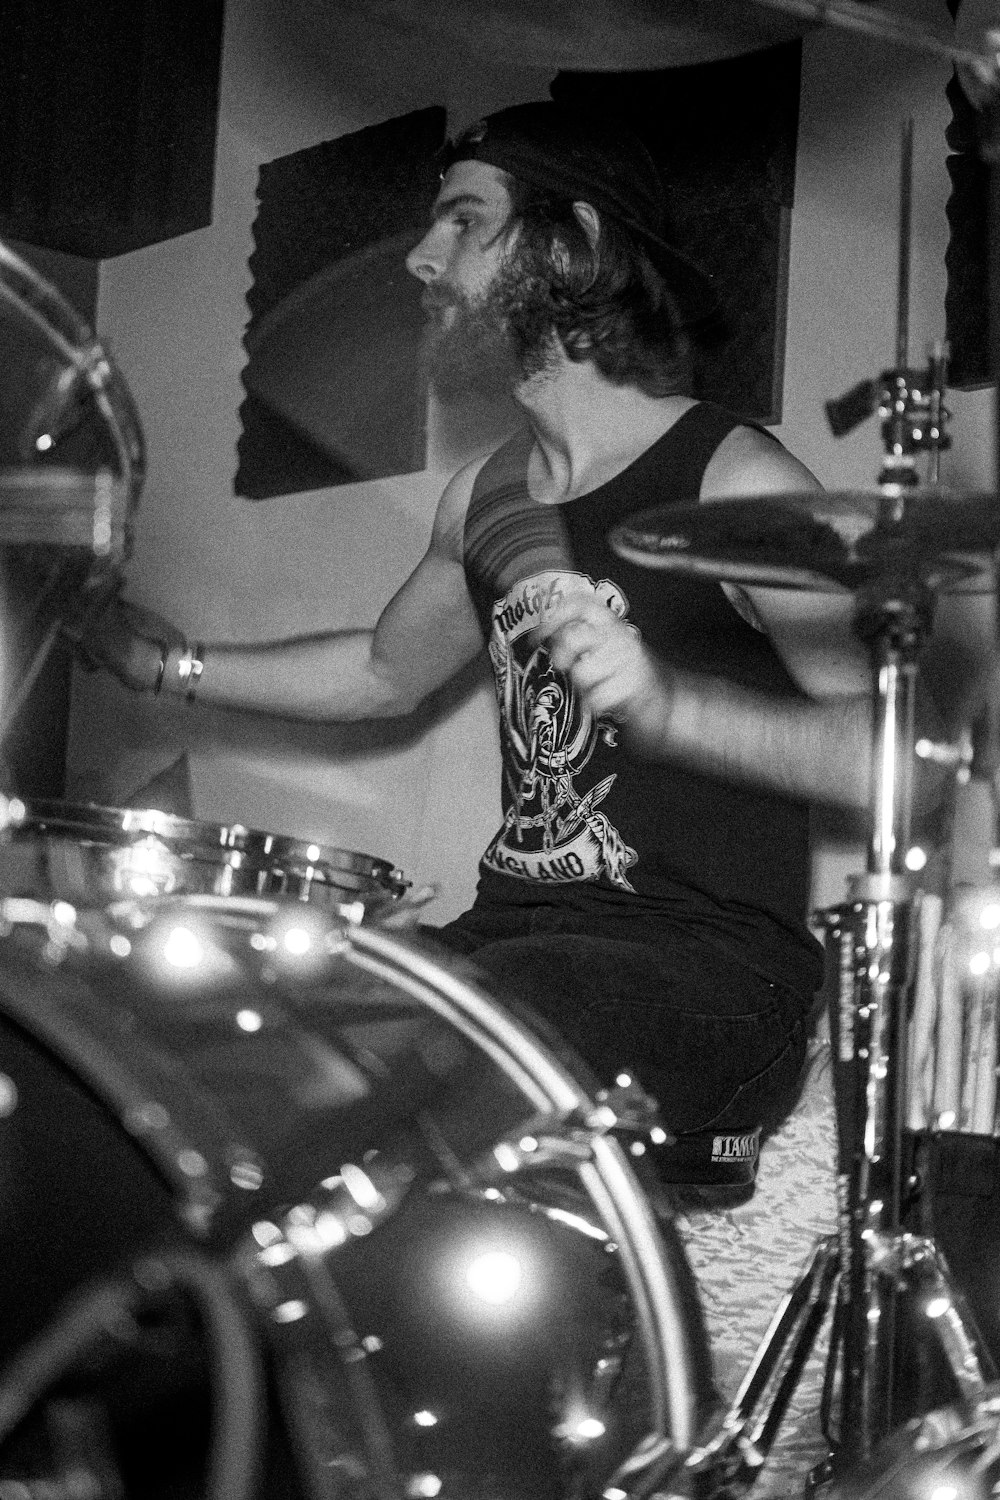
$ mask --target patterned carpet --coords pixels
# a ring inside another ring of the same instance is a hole
[[[816,1042],[807,1080],[800,1103],[783,1128],[762,1147],[757,1187],[751,1202],[732,1210],[688,1211],[678,1222],[692,1268],[699,1283],[718,1385],[727,1403],[733,1399],[782,1298],[806,1262],[817,1239],[835,1231],[835,1132],[829,1043]],[[810,1468],[826,1455],[817,1418],[825,1358],[825,1330],[806,1366],[769,1458],[751,1492],[752,1500],[799,1500]]]

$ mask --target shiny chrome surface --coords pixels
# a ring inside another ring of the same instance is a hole
[[[550,1500],[625,1491],[681,1463],[696,1428],[700,1332],[680,1290],[682,1254],[671,1228],[656,1219],[614,1134],[615,1111],[590,1095],[571,1056],[559,1056],[461,970],[378,927],[353,926],[297,901],[201,896],[104,911],[17,897],[0,901],[0,1031],[17,1029],[91,1090],[120,1131],[169,1190],[179,1226],[247,1288],[309,1494],[453,1496],[458,1500]],[[34,1141],[9,1138],[34,1087],[10,1048],[12,1112],[0,1116],[0,1150],[10,1163]],[[71,1133],[45,1167],[99,1200],[100,1174],[84,1170],[73,1153],[94,1148]],[[22,1214],[37,1242],[52,1232],[30,1171],[9,1195],[8,1216]],[[131,1250],[113,1219],[104,1226],[109,1274]],[[14,1284],[0,1289],[0,1299],[33,1300]],[[49,1317],[54,1299],[40,1287],[38,1317]]]
[[[869,1462],[833,1489],[832,1500],[947,1500],[992,1500],[1000,1485],[1000,1388],[993,1384],[974,1399],[939,1408],[903,1425],[877,1449]]]
[[[5,419],[0,441],[0,540],[5,544],[33,544],[91,551],[91,582],[125,559],[131,547],[131,517],[140,496],[145,470],[145,446],[137,409],[122,375],[91,329],[64,297],[29,264],[0,241],[0,332],[4,349],[0,388]]]
[[[286,897],[320,905],[356,919],[390,910],[404,896],[409,884],[390,862],[362,854],[245,827],[187,820],[152,809],[121,809],[44,800],[15,800],[7,804],[6,827],[0,834],[0,892],[95,905],[184,894],[243,897]]]

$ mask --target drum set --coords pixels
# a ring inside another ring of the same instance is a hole
[[[433,1496],[488,1500],[650,1493],[674,1462],[691,1451],[710,1407],[710,1362],[681,1244],[638,1181],[628,1146],[656,1125],[652,1104],[633,1088],[602,1092],[560,1041],[494,1000],[473,969],[443,958],[415,933],[422,897],[388,860],[248,828],[203,823],[152,807],[114,808],[10,796],[0,798],[0,1244],[0,1496],[289,1496],[299,1500]],[[36,610],[33,651],[16,650],[0,720],[11,723],[59,627],[69,633],[119,585],[144,467],[139,418],[113,362],[57,291],[0,245],[0,321],[19,355],[15,449],[0,462],[0,544],[53,579]]]
[[[292,1500],[732,1500],[751,1491],[821,1328],[831,1328],[821,1411],[829,1458],[802,1486],[844,1500],[980,1500],[1000,1487],[1000,1388],[992,1359],[936,1242],[904,1222],[913,1175],[904,1142],[919,893],[904,858],[910,846],[917,681],[939,594],[995,590],[1000,514],[996,496],[951,493],[937,481],[937,454],[947,444],[943,355],[913,370],[904,343],[870,392],[881,413],[886,459],[875,490],[674,506],[634,518],[612,538],[621,555],[648,567],[753,587],[849,591],[873,661],[873,777],[866,869],[824,919],[839,978],[829,1011],[836,1066],[839,1222],[787,1294],[730,1410],[718,1412],[696,1290],[677,1231],[628,1147],[659,1130],[654,1104],[625,1085],[603,1090],[554,1035],[491,995],[475,971],[423,943],[407,881],[387,860],[242,827],[206,824],[151,808],[111,808],[8,797],[0,800],[0,1244],[0,1500],[288,1496]],[[0,545],[27,550],[44,580],[35,647],[14,641],[0,737],[15,717],[52,641],[118,588],[145,465],[139,416],[113,361],[56,290],[0,244],[0,318],[17,325],[24,413],[0,470]],[[966,772],[964,747],[930,746],[927,753]]]

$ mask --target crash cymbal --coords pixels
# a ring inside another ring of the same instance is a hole
[[[696,65],[772,46],[803,34],[820,19],[799,20],[747,5],[746,0],[599,0],[590,5],[541,3],[536,0],[487,0],[472,6],[465,0],[339,0],[336,7],[311,6],[309,21],[295,26],[298,47],[319,45],[321,54],[342,39],[344,13],[358,15],[385,28],[427,35],[481,58],[502,57],[537,68],[601,71],[648,69]],[[329,39],[316,40],[320,26],[328,31]],[[340,33],[330,26],[340,17]]]
[[[992,21],[993,5],[986,1],[972,23],[946,29],[939,26],[933,11],[926,6],[914,6],[911,0],[892,0],[880,6],[868,0],[754,0],[759,9],[781,13],[801,20],[867,36],[901,48],[947,59],[976,69],[990,67],[995,74],[995,50],[988,44],[987,27]],[[963,12],[970,7],[963,3]]]
[[[637,515],[611,532],[610,543],[619,555],[640,566],[758,587],[790,588],[829,592],[854,591],[889,582],[918,583],[943,592],[991,592],[995,586],[994,553],[1000,543],[1000,506],[995,495],[964,493],[939,487],[894,489],[890,492],[795,493],[662,506]]]

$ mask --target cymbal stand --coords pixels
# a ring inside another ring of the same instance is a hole
[[[744,1382],[715,1436],[687,1458],[696,1491],[723,1500],[745,1495],[759,1475],[803,1368],[832,1308],[833,1315],[821,1414],[830,1457],[809,1479],[812,1488],[847,1477],[903,1417],[900,1385],[901,1311],[905,1304],[907,1330],[937,1352],[960,1397],[978,1397],[996,1373],[934,1241],[905,1231],[902,1224],[903,1134],[914,893],[904,860],[910,843],[918,659],[934,615],[934,586],[909,548],[904,520],[907,494],[918,482],[916,456],[927,453],[931,483],[937,483],[939,455],[949,444],[943,400],[947,359],[939,345],[923,372],[908,367],[908,322],[912,125],[903,129],[896,367],[856,387],[826,409],[836,436],[848,431],[878,409],[885,452],[879,476],[878,555],[891,561],[858,593],[855,629],[871,648],[873,671],[872,775],[866,871],[850,880],[848,902],[822,913],[839,958],[839,990],[831,1009],[838,1147],[838,1232],[820,1241],[800,1277],[781,1303]]]
[[[901,1298],[908,1298],[908,1324],[938,1348],[959,1396],[980,1394],[993,1371],[934,1241],[905,1231],[901,1222],[907,1026],[911,989],[911,938],[913,895],[904,862],[910,836],[917,660],[932,615],[932,590],[902,575],[882,580],[860,600],[859,627],[871,637],[876,673],[872,818],[866,873],[852,879],[848,902],[824,914],[840,956],[840,984],[832,1018],[838,1129],[839,1288],[827,1380],[827,1406],[835,1381],[835,1362],[840,1358],[840,1413],[831,1471],[838,1476],[869,1457],[876,1443],[901,1420],[898,1311]],[[883,501],[890,527],[892,498]]]
[[[901,155],[896,367],[881,376],[879,404],[884,451],[878,531],[883,542],[898,532],[898,546],[886,552],[894,562],[859,594],[855,625],[859,635],[871,643],[874,677],[871,816],[866,873],[851,879],[848,902],[824,914],[833,939],[838,945],[840,986],[831,1014],[838,1137],[839,1284],[824,1400],[828,1419],[837,1361],[841,1357],[839,1431],[828,1470],[836,1478],[869,1457],[875,1445],[901,1418],[899,1305],[906,1297],[909,1327],[937,1346],[960,1397],[981,1393],[993,1366],[933,1240],[905,1232],[901,1222],[907,1026],[911,996],[913,894],[904,859],[910,843],[918,659],[933,618],[934,586],[902,538],[907,489],[917,482],[916,455],[928,453],[929,482],[938,483],[940,451],[950,446],[944,400],[946,353],[937,345],[923,374],[909,369],[908,345],[912,178],[912,120],[903,126]]]
[[[761,1472],[803,1368],[832,1308],[833,1319],[823,1398],[823,1426],[831,1449],[828,1461],[809,1479],[813,1488],[848,1475],[901,1418],[897,1405],[898,1310],[901,1298],[938,1350],[960,1396],[980,1395],[993,1373],[943,1259],[930,1239],[904,1231],[901,1220],[906,1021],[910,994],[913,893],[904,862],[910,834],[918,657],[933,615],[933,591],[908,577],[905,562],[899,575],[881,580],[859,598],[858,628],[872,643],[874,673],[871,826],[865,873],[852,878],[848,902],[823,913],[839,957],[840,984],[832,1018],[838,1136],[838,1233],[820,1240],[801,1275],[780,1305],[757,1355],[715,1437],[687,1457],[688,1473],[698,1476],[696,1492],[721,1500],[746,1494]],[[899,498],[886,493],[880,526],[891,529]],[[836,1432],[830,1417],[837,1399]]]

